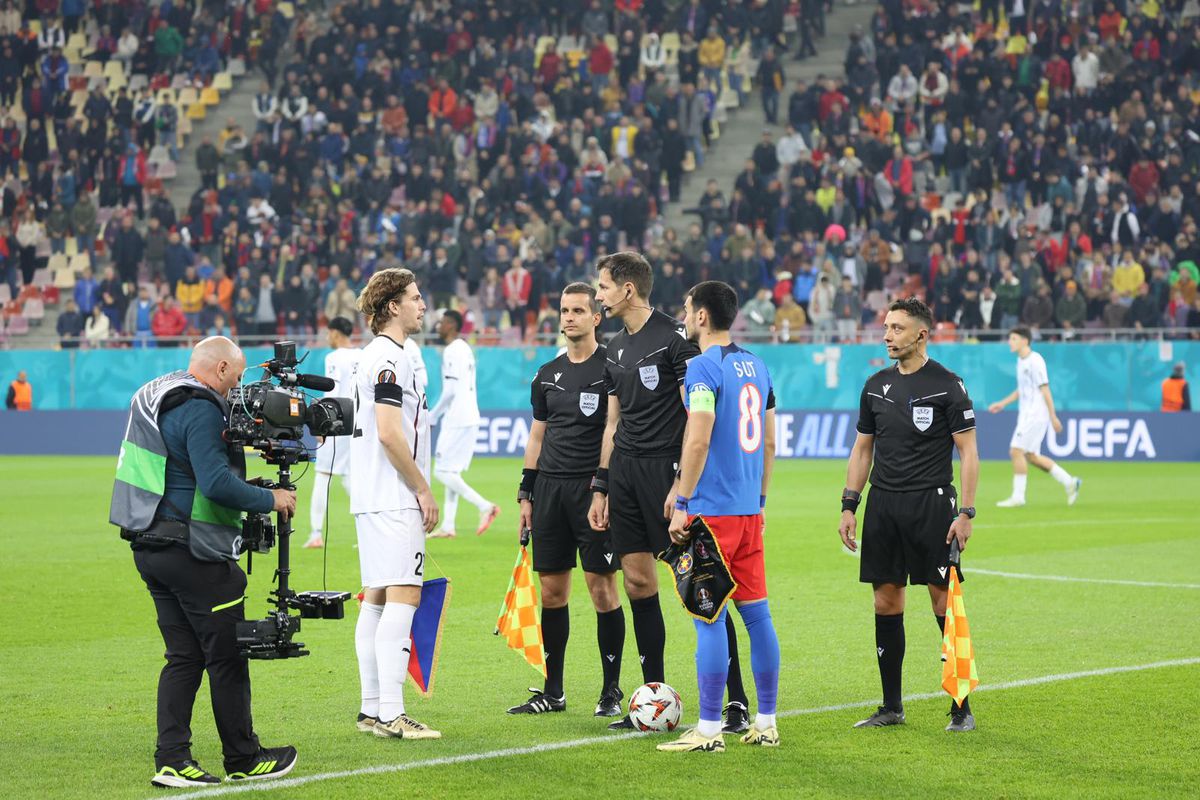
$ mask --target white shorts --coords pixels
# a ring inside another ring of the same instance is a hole
[[[366,588],[376,589],[388,586],[421,586],[424,581],[425,535],[421,511],[417,509],[406,509],[355,514],[362,585]]]
[[[435,457],[436,461],[435,469],[453,472],[463,472],[468,469],[472,460],[477,436],[478,426],[443,427],[439,430]]]
[[[1049,426],[1049,421],[1045,419],[1039,419],[1025,420],[1019,419],[1010,442],[1010,449],[1017,449],[1040,456]]]
[[[324,443],[317,448],[316,452],[315,471],[344,476],[348,476],[350,472],[350,457],[351,445],[349,436],[338,436],[336,437],[326,437]]]

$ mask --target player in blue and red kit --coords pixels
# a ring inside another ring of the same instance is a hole
[[[691,535],[687,529],[694,516],[700,516],[712,532],[738,586],[732,597],[751,640],[751,661],[758,703],[755,722],[740,741],[751,745],[776,746],[780,743],[775,718],[780,658],[779,644],[768,607],[763,550],[763,510],[774,459],[775,437],[775,402],[770,375],[763,360],[732,343],[729,331],[738,312],[737,294],[727,283],[706,280],[691,289],[685,299],[685,323],[689,337],[698,342],[702,353],[688,364],[684,387],[690,414],[682,450],[678,494],[669,528],[672,541],[683,542]],[[723,751],[721,705],[729,659],[726,629],[727,608],[711,623],[695,620],[698,638],[696,655],[700,704],[699,724],[676,741],[657,746],[662,751]]]

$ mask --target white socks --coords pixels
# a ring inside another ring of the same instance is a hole
[[[1073,483],[1074,478],[1056,463],[1055,466],[1051,469],[1049,474],[1053,478],[1065,488],[1069,490]]]
[[[713,721],[700,719],[698,723],[697,730],[700,734],[708,738],[715,737],[721,733],[724,723],[720,720]]]
[[[1013,487],[1012,498],[1021,501],[1025,500],[1027,480],[1028,474],[1013,475]]]
[[[356,653],[359,667],[361,687],[361,713],[368,716],[378,718],[380,702],[380,688],[375,639],[381,616],[384,610],[384,605],[362,603],[355,631]]]
[[[451,531],[456,530],[455,520],[456,520],[459,495],[456,491],[446,486],[445,497],[440,526],[442,530]]]
[[[454,521],[454,513],[457,509],[457,501],[459,496],[471,503],[482,513],[491,509],[492,504],[466,483],[462,476],[461,472],[454,472],[443,470],[435,470],[435,477],[445,485],[447,489],[446,503],[443,526],[449,525],[449,529],[453,529]],[[453,507],[451,493],[458,495],[453,498]]]
[[[761,731],[765,731],[770,728],[775,727],[776,723],[776,714],[767,714],[757,713],[754,722],[754,727]]]
[[[412,621],[416,610],[415,606],[399,603],[385,603],[375,634],[375,650],[379,688],[379,720],[389,722],[405,712],[403,687],[409,663],[411,647],[410,637]]]

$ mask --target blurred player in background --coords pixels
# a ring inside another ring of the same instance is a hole
[[[687,414],[683,398],[686,364],[700,353],[696,344],[688,339],[684,325],[651,307],[649,299],[653,286],[653,273],[647,261],[637,253],[625,251],[601,258],[597,266],[599,276],[597,296],[609,316],[620,320],[624,326],[607,345],[608,406],[605,436],[588,520],[595,531],[611,530],[613,548],[619,556],[645,683],[663,682],[666,633],[660,605],[655,557],[669,546],[668,523],[676,494],[677,472]],[[745,693],[742,684],[733,623],[727,626],[730,656],[726,732],[742,732],[748,729]],[[633,729],[628,716],[610,725],[610,729]]]
[[[312,492],[310,511],[311,532],[304,548],[320,548],[324,546],[323,534],[328,498],[332,477],[338,475],[345,490],[349,493],[350,441],[337,437],[320,439],[315,468],[316,475]],[[354,323],[344,318],[339,317],[329,321],[327,331],[329,346],[334,349],[325,356],[325,376],[335,381],[335,388],[325,393],[327,397],[353,397],[354,386],[353,381],[354,369],[361,350],[350,345]]]
[[[355,515],[364,598],[355,631],[362,700],[357,729],[383,737],[410,739],[440,738],[441,734],[406,715],[403,691],[411,650],[411,624],[419,602],[424,578],[425,537],[438,523],[438,509],[428,483],[430,444],[426,389],[403,346],[408,336],[420,331],[425,305],[412,273],[405,269],[385,269],[373,274],[357,301],[375,336],[362,350],[355,372],[355,423],[351,455],[351,512]]]
[[[477,396],[475,358],[470,346],[460,336],[464,319],[457,310],[443,311],[435,330],[445,345],[442,357],[442,394],[430,415],[430,425],[440,425],[435,456],[434,476],[446,487],[441,528],[433,534],[432,538],[452,538],[456,535],[455,522],[459,498],[464,498],[479,510],[479,519],[476,534],[482,536],[500,513],[500,507],[484,498],[465,481],[462,475],[469,467],[472,459],[480,420]]]
[[[700,516],[712,532],[738,586],[732,599],[746,626],[751,641],[751,659],[758,704],[754,723],[740,741],[750,745],[779,746],[775,716],[780,664],[779,642],[768,607],[763,546],[763,511],[774,460],[775,438],[775,399],[769,373],[763,360],[732,343],[730,330],[738,312],[738,299],[732,287],[719,281],[706,281],[695,286],[685,297],[685,323],[689,338],[698,343],[702,353],[687,366],[685,389],[690,414],[682,450],[679,481],[669,533],[675,543],[690,539],[689,525],[693,515]],[[696,618],[697,641],[696,656],[699,690],[699,724],[675,741],[659,745],[658,750],[723,752],[721,704],[727,678],[729,651],[726,629],[730,617],[726,607],[712,624]]]
[[[603,678],[601,694],[594,715],[609,717],[621,716],[620,674],[625,634],[625,622],[614,575],[619,567],[606,532],[598,534],[589,527],[587,515],[591,497],[590,481],[599,462],[606,417],[606,351],[595,339],[601,315],[595,291],[589,284],[571,283],[563,289],[560,302],[560,328],[567,341],[565,352],[539,368],[531,386],[533,416],[518,495],[521,510],[519,528],[532,532],[533,566],[539,577],[547,676],[542,691],[534,690],[531,699],[508,710],[511,715],[565,711],[566,705],[563,678],[564,658],[570,630],[568,602],[577,553],[597,617],[597,634]]]
[[[1063,426],[1056,413],[1050,389],[1047,368],[1043,357],[1031,349],[1031,330],[1025,327],[1016,327],[1009,333],[1008,342],[1011,351],[1017,355],[1017,389],[1001,400],[990,405],[989,412],[996,413],[1015,400],[1019,401],[1018,419],[1010,444],[1010,454],[1014,470],[1012,496],[997,503],[998,507],[1019,507],[1025,505],[1028,463],[1049,474],[1065,489],[1068,505],[1075,505],[1083,480],[1068,473],[1051,459],[1040,454],[1049,426],[1057,433],[1062,432]]]

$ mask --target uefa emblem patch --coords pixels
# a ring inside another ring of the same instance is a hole
[[[933,408],[928,406],[922,407],[913,407],[912,412],[913,423],[917,429],[923,432],[929,429],[933,420]]]
[[[656,389],[659,384],[659,371],[657,365],[644,366],[639,368],[639,375],[642,383],[647,389],[652,390]]]
[[[599,406],[599,393],[581,392],[579,399],[579,407],[581,412],[586,416],[590,417],[596,412]]]

